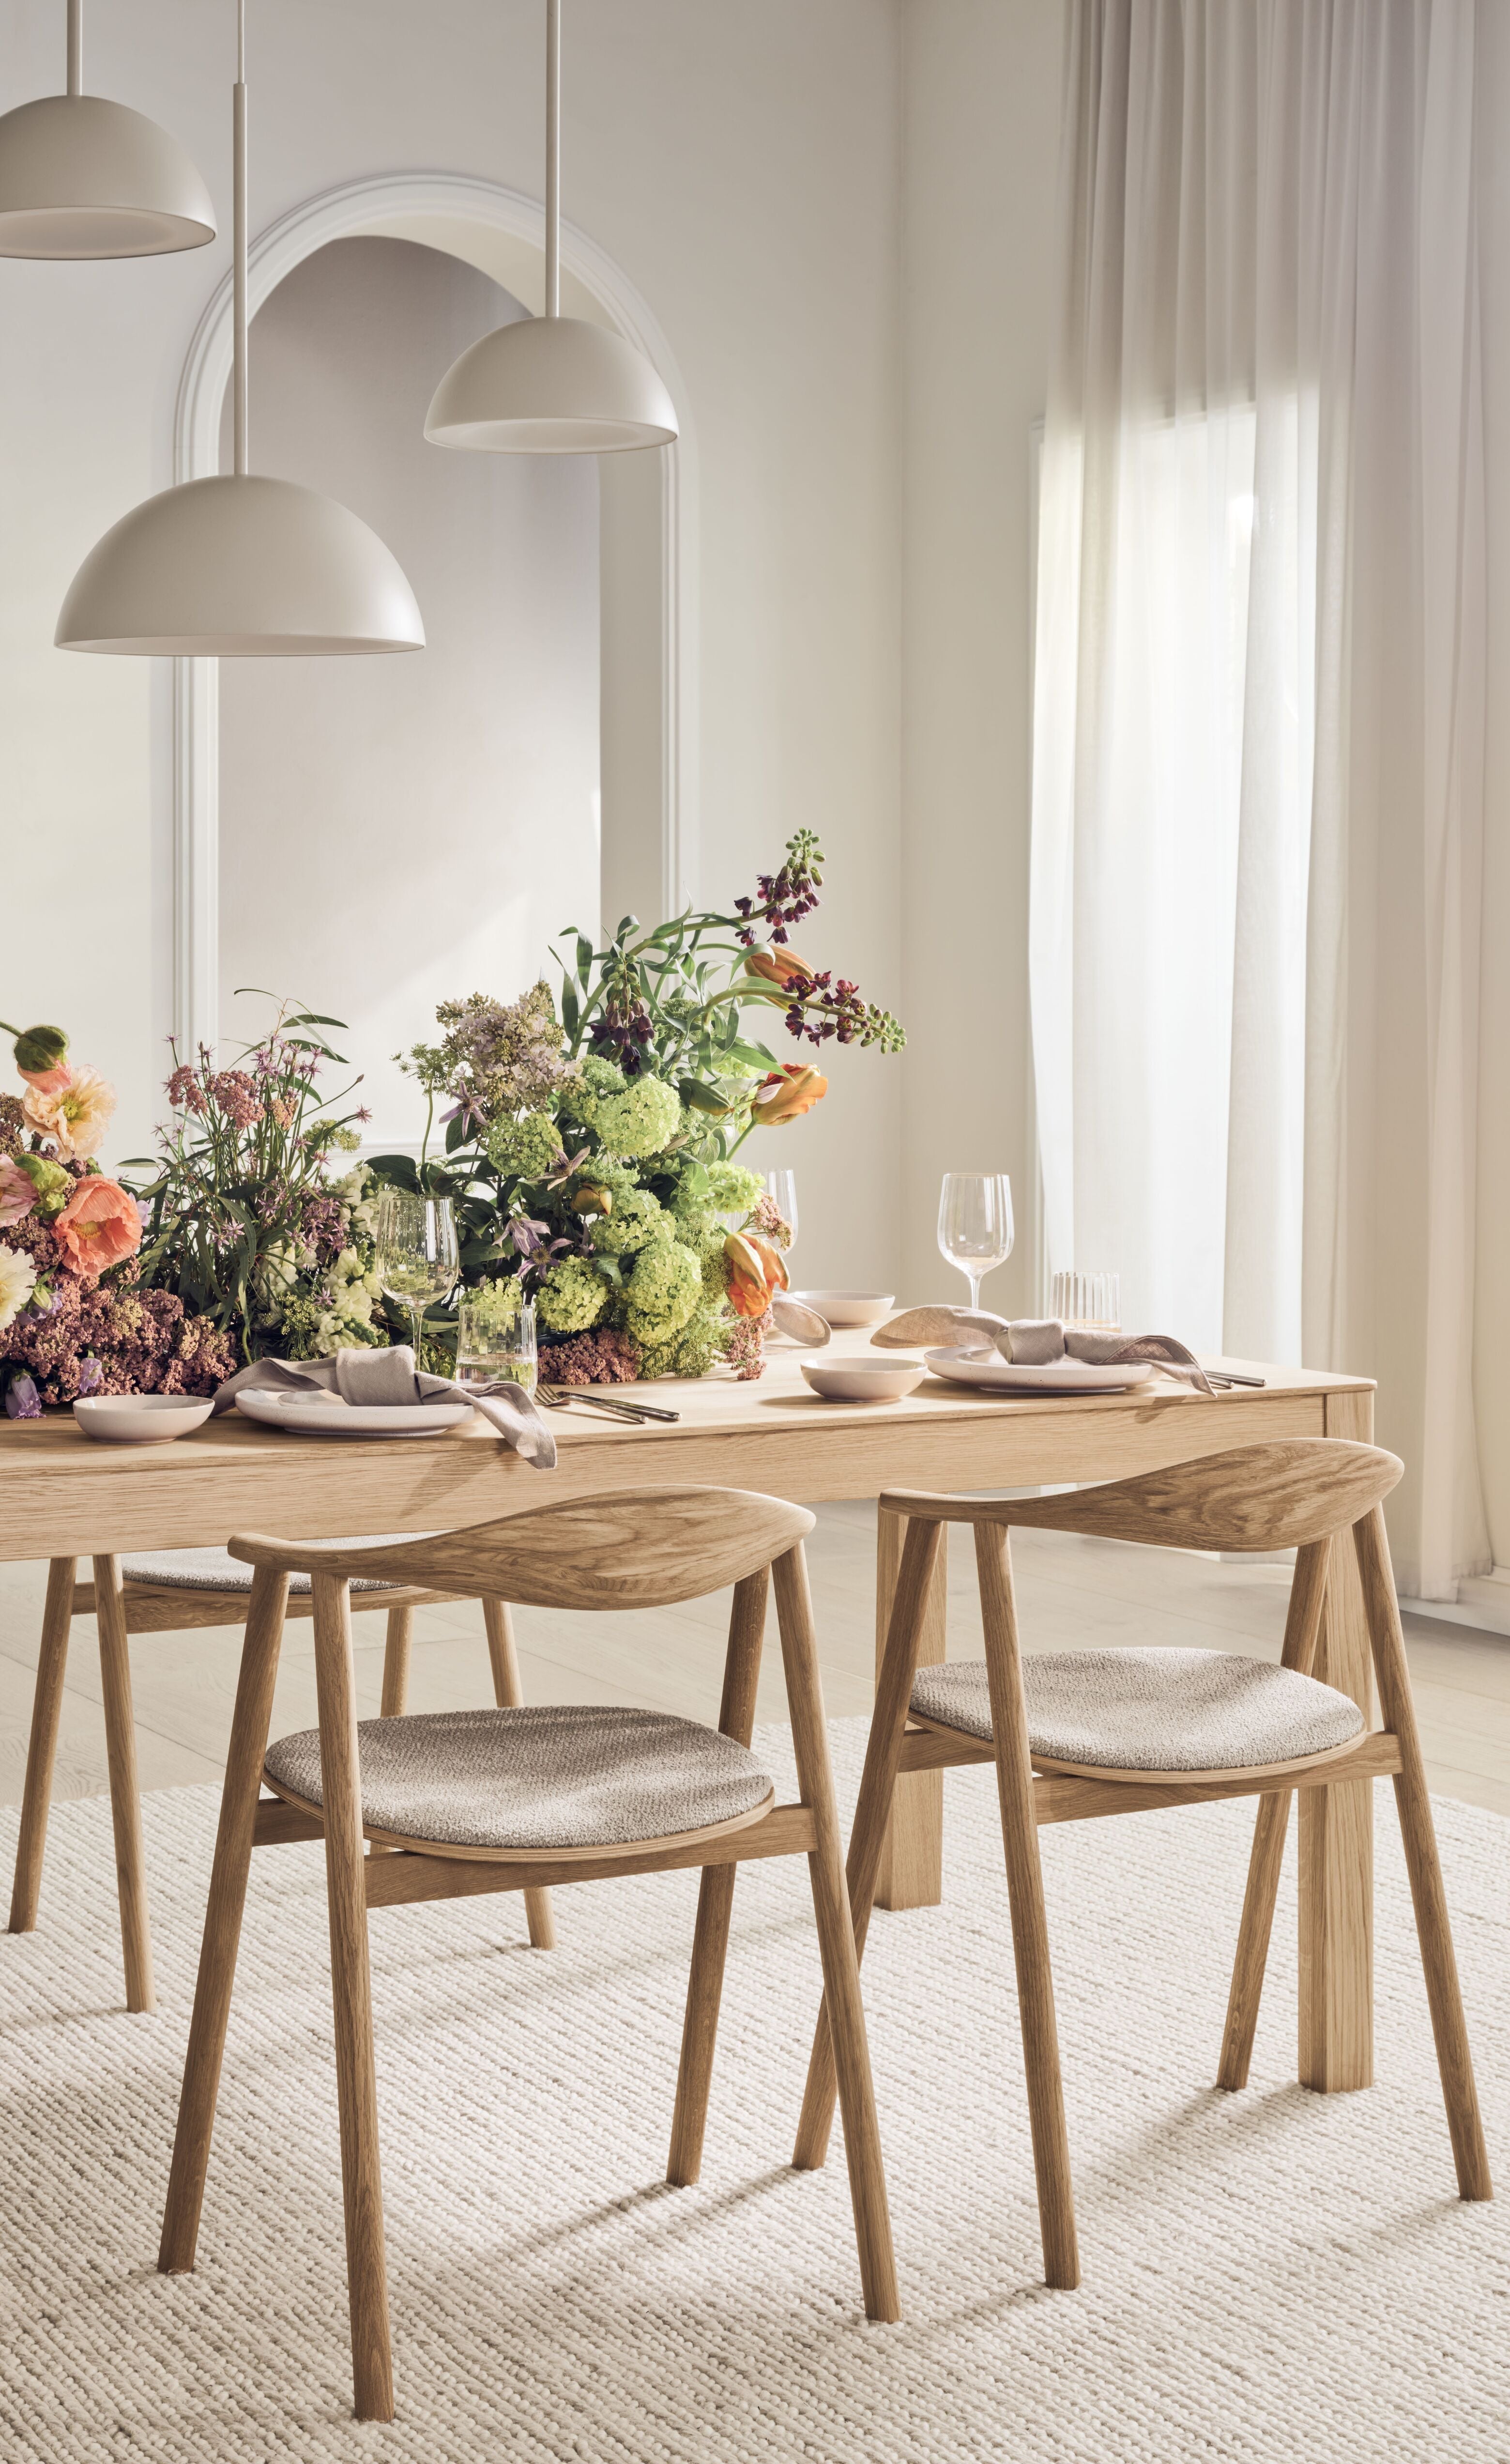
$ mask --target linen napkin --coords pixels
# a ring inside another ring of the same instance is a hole
[[[485,1416],[509,1446],[537,1470],[557,1467],[556,1442],[531,1397],[522,1388],[503,1379],[476,1388],[430,1373],[417,1372],[412,1346],[403,1345],[379,1350],[347,1348],[328,1358],[296,1362],[270,1356],[252,1363],[219,1385],[211,1417],[232,1408],[239,1393],[254,1388],[314,1395],[321,1391],[336,1393],[348,1404],[365,1407],[398,1407],[452,1397],[469,1402]]]
[[[976,1333],[1014,1365],[1042,1366],[1067,1359],[1104,1367],[1151,1362],[1179,1382],[1208,1395],[1215,1392],[1194,1355],[1175,1338],[1155,1334],[1135,1335],[1065,1327],[1059,1319],[1007,1321],[991,1313],[943,1304],[907,1310],[877,1331],[871,1342],[884,1347],[909,1349],[921,1346],[965,1345]]]

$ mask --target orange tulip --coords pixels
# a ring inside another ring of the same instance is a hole
[[[746,972],[756,976],[782,989],[804,985],[817,972],[794,951],[782,945],[773,944],[748,954],[745,962]]]
[[[751,1319],[764,1316],[777,1290],[787,1288],[789,1280],[782,1257],[767,1240],[746,1232],[729,1234],[723,1247],[730,1270],[729,1300],[736,1314]]]
[[[73,1269],[91,1284],[111,1266],[135,1254],[142,1238],[142,1218],[135,1199],[120,1185],[102,1176],[93,1175],[80,1179],[71,1199],[52,1228]]]
[[[793,1063],[785,1065],[763,1080],[751,1104],[752,1120],[760,1127],[778,1126],[807,1113],[827,1092],[828,1079],[811,1065]]]

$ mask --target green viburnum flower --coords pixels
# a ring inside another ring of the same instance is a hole
[[[15,1166],[31,1179],[35,1193],[35,1211],[43,1221],[50,1221],[63,1211],[73,1195],[77,1184],[73,1177],[58,1163],[50,1158],[33,1155],[22,1155],[14,1158]]]
[[[601,1056],[589,1053],[581,1057],[578,1065],[578,1082],[562,1093],[562,1109],[590,1128],[594,1125],[598,1104],[624,1092],[628,1083],[616,1066]]]
[[[637,1341],[649,1346],[664,1344],[684,1329],[704,1297],[700,1261],[692,1252],[677,1242],[657,1241],[640,1253],[626,1285],[626,1329]]]
[[[518,1117],[506,1117],[490,1127],[485,1142],[488,1156],[498,1171],[528,1180],[543,1179],[561,1152],[561,1135],[551,1115],[537,1111]]]
[[[709,1309],[699,1308],[680,1331],[666,1341],[649,1347],[643,1353],[640,1373],[642,1379],[662,1376],[691,1378],[705,1376],[724,1353],[724,1322]]]
[[[592,1234],[593,1246],[600,1253],[612,1256],[626,1256],[645,1249],[653,1241],[672,1238],[673,1221],[658,1199],[648,1191],[632,1187],[621,1194],[615,1193],[611,1213],[595,1220]]]
[[[623,1158],[660,1154],[679,1132],[682,1109],[675,1091],[663,1081],[648,1076],[628,1080],[611,1064],[591,1055],[582,1063],[583,1086],[571,1099],[572,1113],[594,1132],[608,1155]]]
[[[583,1331],[597,1323],[602,1313],[607,1298],[607,1285],[585,1259],[570,1255],[558,1259],[548,1270],[539,1285],[536,1303],[540,1319],[557,1333],[567,1334]]]
[[[764,1192],[764,1180],[760,1174],[732,1162],[713,1160],[706,1166],[709,1188],[704,1203],[714,1211],[720,1213],[753,1209]]]

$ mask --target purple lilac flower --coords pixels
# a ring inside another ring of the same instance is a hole
[[[13,1377],[8,1385],[5,1398],[7,1416],[12,1419],[41,1418],[41,1403],[36,1384],[30,1375],[23,1374]]]

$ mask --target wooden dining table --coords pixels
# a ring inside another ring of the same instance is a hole
[[[55,1559],[222,1545],[238,1530],[302,1538],[454,1528],[551,1500],[668,1483],[712,1484],[768,1492],[799,1503],[873,1499],[897,1486],[981,1492],[1107,1480],[1244,1444],[1303,1436],[1371,1441],[1373,1382],[1357,1376],[1210,1360],[1265,1382],[1205,1396],[1164,1379],[1125,1393],[1002,1398],[929,1380],[898,1403],[852,1405],[821,1401],[804,1386],[795,1355],[777,1350],[757,1383],[723,1375],[654,1386],[653,1400],[680,1412],[677,1423],[630,1426],[575,1409],[549,1413],[559,1454],[555,1473],[539,1473],[512,1453],[481,1419],[436,1439],[332,1441],[287,1435],[229,1413],[171,1444],[104,1445],[87,1440],[68,1414],[0,1423],[0,1561]],[[1300,1791],[1300,2080],[1320,2091],[1360,2088],[1372,2082],[1371,1783],[1359,1780]],[[895,1909],[937,1903],[942,1892],[942,1773],[921,1771],[900,1780],[878,1904]],[[1315,1673],[1371,1710],[1368,1649],[1351,1552],[1340,1552]],[[878,1518],[877,1636],[884,1640],[906,1525],[889,1512]],[[924,1661],[948,1656],[943,1570],[929,1603]]]

